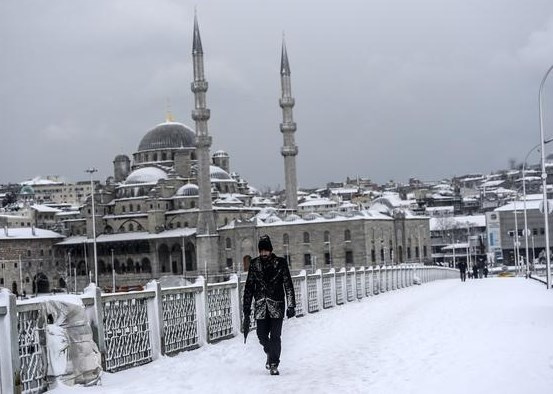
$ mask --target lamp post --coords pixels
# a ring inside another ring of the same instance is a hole
[[[522,173],[523,177],[522,184],[524,200],[523,202],[524,218],[524,227],[525,243],[526,265],[526,276],[528,279],[529,273],[529,262],[528,239],[528,233],[527,212],[526,199],[527,201],[526,188],[526,171],[527,161],[530,154],[541,146],[541,144],[537,144],[529,150],[524,160],[523,165]],[[543,141],[543,145],[547,144],[553,140],[553,138],[549,138]],[[534,246],[532,246],[533,257],[532,261],[535,261],[534,253],[535,255]]]
[[[93,241],[93,245],[95,278],[95,284],[98,285],[98,277],[97,254],[96,235],[95,214],[94,187],[93,178],[93,174],[98,170],[95,168],[91,168],[84,171],[90,174],[91,193],[92,207],[92,223]]]
[[[112,273],[112,292],[115,293],[116,291],[115,275],[114,256],[114,250],[112,247],[111,251]]]
[[[515,267],[518,273],[520,266],[520,255],[519,248],[518,227],[518,222],[517,218],[518,214],[516,204],[518,196],[518,193],[515,197],[514,204],[514,214],[515,228],[514,243],[515,263]]]
[[[543,114],[543,102],[542,98],[543,88],[547,78],[553,69],[553,65],[551,65],[546,72],[541,82],[538,95],[539,107],[540,135],[541,153],[542,181],[544,214],[545,239],[546,243],[546,261],[547,289],[551,289],[550,262],[550,250],[548,216],[548,210],[549,210],[547,198],[547,176],[545,164],[545,146]]]

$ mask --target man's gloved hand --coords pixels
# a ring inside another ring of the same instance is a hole
[[[286,314],[287,318],[291,318],[295,316],[296,314],[295,307],[291,307],[291,306],[287,308]]]

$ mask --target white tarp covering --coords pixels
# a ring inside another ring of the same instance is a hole
[[[56,379],[58,383],[69,385],[79,384],[88,385],[95,384],[99,381],[101,372],[101,356],[96,344],[93,340],[92,331],[83,306],[64,300],[47,300],[44,304],[46,309],[47,321],[46,331],[48,354],[48,375]]]

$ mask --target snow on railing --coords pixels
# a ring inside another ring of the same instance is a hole
[[[81,298],[102,358],[104,371],[115,372],[153,361],[163,355],[170,355],[236,336],[241,332],[243,290],[245,282],[232,274],[229,281],[221,283],[207,284],[202,276],[198,277],[193,285],[162,289],[157,281],[148,282],[145,290],[125,293],[103,294],[93,283],[87,288]],[[304,271],[292,277],[296,298],[296,316],[300,317],[381,293],[435,280],[458,277],[458,270],[441,267],[410,266],[378,267],[333,269],[323,273],[320,269],[309,275]],[[41,392],[47,389],[46,376],[48,366],[46,340],[44,333],[46,317],[41,303],[26,303],[16,304],[15,296],[4,288],[0,294],[0,392],[13,392],[19,390],[23,393]],[[255,329],[255,320],[252,309],[250,329]]]

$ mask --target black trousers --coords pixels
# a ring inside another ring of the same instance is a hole
[[[460,275],[461,281],[465,282],[464,281],[466,280],[466,272],[464,271],[460,271]]]
[[[266,319],[257,319],[257,334],[259,341],[268,357],[268,364],[279,364],[281,351],[281,336],[283,319],[266,318]]]

